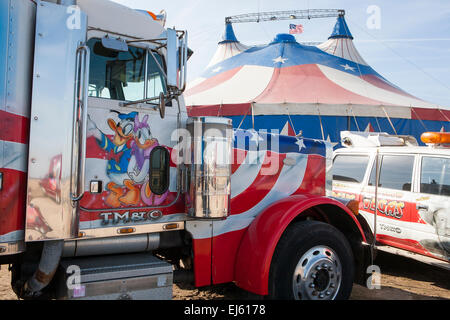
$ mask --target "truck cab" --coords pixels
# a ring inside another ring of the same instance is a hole
[[[396,136],[380,133],[342,132],[341,137],[343,148],[335,151],[333,163],[333,196],[359,201],[359,215],[364,224],[370,226],[371,236],[376,236],[376,243],[379,249],[403,255],[448,268],[450,243],[450,151],[448,143],[449,133],[424,133],[421,140],[429,146],[420,147],[414,137]]]
[[[123,248],[118,251],[149,251],[159,239],[148,240],[147,234],[165,231],[169,222],[171,231],[183,229],[186,216],[181,190],[180,170],[171,159],[173,147],[179,142],[171,136],[179,128],[183,127],[187,117],[181,95],[186,82],[187,32],[164,28],[165,15],[157,16],[150,12],[131,9],[109,1],[37,1],[22,0],[1,2],[2,42],[0,53],[2,58],[1,73],[2,122],[6,125],[2,131],[1,203],[0,250],[2,261],[13,262],[14,258],[26,256],[34,249],[38,251],[56,241],[66,248],[61,256],[71,257],[85,254],[77,239],[104,239],[133,234],[132,242],[142,244],[143,249]],[[16,263],[13,281],[24,276],[26,262]],[[100,251],[106,252],[114,245],[105,241]],[[128,242],[124,240],[121,247],[126,247]]]

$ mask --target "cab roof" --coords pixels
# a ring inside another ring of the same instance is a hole
[[[77,0],[77,4],[88,16],[88,24],[90,29],[98,29],[113,33],[122,34],[133,38],[150,39],[158,38],[165,30],[163,26],[159,22],[154,20],[150,15],[144,15],[143,13],[112,1],[108,0]]]

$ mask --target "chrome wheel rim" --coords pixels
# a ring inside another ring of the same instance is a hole
[[[295,300],[333,300],[337,296],[342,280],[342,268],[339,258],[334,250],[326,246],[315,246],[309,250],[300,258],[294,271],[293,280],[293,291]]]

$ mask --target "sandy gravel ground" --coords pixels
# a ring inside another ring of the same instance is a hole
[[[450,272],[415,261],[410,259],[381,252],[379,252],[375,263],[380,266],[381,272],[381,289],[377,290],[370,290],[363,286],[358,285],[354,285],[351,297],[352,300],[425,300],[450,299]],[[174,285],[174,299],[179,300],[206,300],[229,299],[254,299],[255,297],[240,289],[233,284],[226,284],[213,287],[203,288],[197,289],[191,286],[180,286]]]
[[[418,262],[409,259],[380,252],[375,263],[380,266],[382,274],[381,281],[381,290],[370,290],[365,287],[357,285],[354,286],[351,299],[356,300],[423,300],[450,299],[450,272]],[[212,300],[235,299],[256,299],[254,296],[238,288],[233,284],[228,284],[198,289],[188,285],[179,286],[174,285],[173,290],[174,300]],[[3,265],[0,271],[0,300],[12,300],[17,299],[10,287],[10,274],[8,271],[7,266]]]
[[[17,298],[15,294],[12,290],[10,284],[10,272],[8,272],[8,267],[7,265],[3,265],[1,266],[0,275],[0,300],[16,300]]]

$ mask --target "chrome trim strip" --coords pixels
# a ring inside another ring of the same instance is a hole
[[[75,239],[78,240],[92,238],[119,237],[141,234],[146,233],[166,232],[185,229],[185,224],[183,220],[178,222],[170,222],[150,224],[140,225],[130,225],[129,227],[135,228],[135,232],[131,234],[118,234],[118,230],[124,228],[123,225],[115,227],[88,229],[82,230],[85,234],[84,238]],[[168,224],[174,224],[175,223],[179,225],[177,227],[166,231],[165,226]]]

